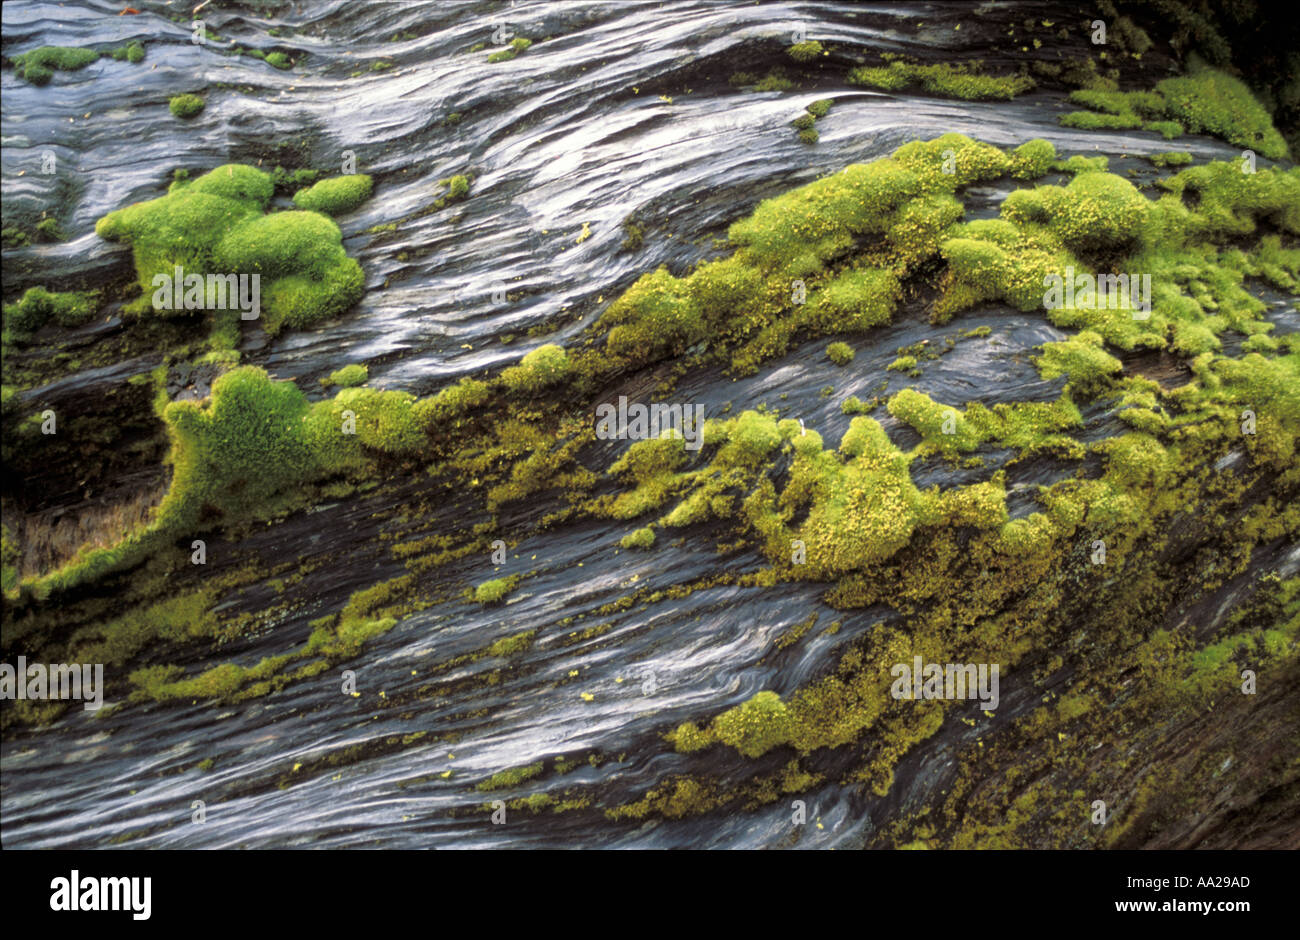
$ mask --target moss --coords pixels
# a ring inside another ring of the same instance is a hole
[[[913,356],[909,355],[905,355],[897,358],[896,360],[886,367],[887,371],[909,372],[917,367],[917,359]]]
[[[335,216],[350,212],[370,197],[372,186],[371,176],[362,174],[330,178],[323,180],[308,188],[300,191],[294,195],[293,202],[299,209],[323,213],[327,215]]]
[[[820,99],[812,102],[806,107],[806,111],[815,118],[820,118],[825,116],[829,111],[834,103],[832,99]]]
[[[1154,165],[1161,168],[1183,166],[1191,163],[1193,158],[1189,152],[1169,152],[1144,155],[1146,159]]]
[[[324,380],[325,384],[346,387],[352,387],[364,385],[368,378],[368,370],[365,364],[349,364],[333,372]]]
[[[1087,111],[1068,112],[1060,117],[1059,122],[1062,126],[1090,130],[1117,130],[1138,128],[1142,126],[1142,120],[1135,113],[1129,112],[1117,115]]]
[[[855,357],[855,353],[851,346],[843,342],[838,342],[828,345],[826,352],[828,358],[837,365],[844,366],[853,361]]]
[[[271,173],[275,194],[291,194],[314,183],[320,178],[321,174],[318,170],[303,168],[288,170],[278,164]]]
[[[438,185],[446,188],[446,192],[431,204],[430,209],[434,211],[440,210],[451,203],[463,200],[467,197],[470,190],[470,178],[464,175],[457,175],[437,181]]]
[[[1232,144],[1254,150],[1271,159],[1280,159],[1287,156],[1287,147],[1281,136],[1274,128],[1268,113],[1242,82],[1221,71],[1205,68],[1183,77],[1165,79],[1156,85],[1156,92],[1164,98],[1166,116],[1178,122],[1190,133],[1203,133],[1218,137]]]
[[[89,662],[100,662],[109,667],[122,666],[143,651],[167,647],[186,640],[203,639],[228,639],[234,631],[225,628],[211,610],[215,597],[214,591],[194,591],[140,608],[108,621],[79,629],[69,638],[67,654]]]
[[[756,694],[741,705],[723,712],[715,718],[711,730],[714,737],[719,741],[734,747],[745,757],[757,757],[776,747],[788,742],[790,730],[790,722],[785,704],[775,692],[763,691]]]
[[[1042,354],[1037,361],[1039,369],[1044,378],[1054,378],[1061,375],[1067,376],[1071,384],[1084,389],[1093,388],[1107,377],[1122,371],[1122,365],[1118,360],[1104,351],[1102,338],[1096,333],[1085,331],[1066,341],[1044,344]]]
[[[515,590],[520,580],[519,574],[499,578],[491,579],[480,584],[474,590],[473,599],[483,605],[498,603]]]
[[[1174,121],[1148,121],[1143,124],[1143,129],[1158,133],[1166,139],[1169,140],[1175,139],[1183,135],[1185,129],[1182,124]]]
[[[1064,161],[1053,162],[1052,169],[1059,172],[1074,174],[1089,172],[1105,172],[1108,167],[1108,158],[1104,156],[1086,157],[1076,154]]]
[[[798,63],[807,64],[815,61],[825,54],[822,44],[815,40],[809,40],[792,45],[787,50],[787,54]]]
[[[145,57],[145,50],[143,45],[138,42],[133,42],[128,45],[121,47],[112,51],[111,56],[114,60],[121,61],[128,61],[134,64],[142,62]]]
[[[442,389],[437,395],[419,401],[415,407],[415,417],[429,433],[434,433],[448,425],[459,423],[471,410],[487,401],[489,395],[487,383],[464,377],[460,382]]]
[[[654,545],[656,538],[654,531],[649,527],[642,527],[624,536],[620,541],[621,548],[630,549],[648,549]]]
[[[17,75],[32,84],[41,85],[48,83],[54,70],[75,71],[85,67],[98,59],[100,54],[94,50],[88,49],[52,46],[44,46],[13,57],[12,61]]]
[[[715,742],[711,733],[701,731],[694,722],[687,722],[680,725],[666,736],[679,753],[691,753],[703,749]]]
[[[516,787],[527,781],[539,776],[545,769],[544,762],[539,762],[499,771],[476,786],[479,791],[488,791]]]
[[[487,650],[487,655],[495,657],[508,657],[523,652],[532,646],[537,631],[535,629],[518,633],[495,641]]]
[[[629,215],[622,221],[621,226],[624,232],[624,238],[620,246],[620,251],[631,252],[639,251],[644,244],[645,227],[635,219],[633,215]]]
[[[976,64],[935,64],[929,65],[911,64],[896,60],[882,68],[860,67],[851,71],[846,79],[851,84],[863,85],[889,91],[898,91],[909,86],[918,84],[927,92],[938,96],[970,100],[1009,100],[1034,88],[1036,84],[1026,75],[991,76],[982,74]]]
[[[4,306],[4,328],[15,340],[25,340],[51,320],[66,328],[73,328],[83,325],[93,317],[99,308],[99,295],[95,292],[52,292],[40,287],[32,287],[27,290],[18,301]]]
[[[1063,115],[1059,122],[1063,125],[1088,129],[1144,128],[1158,132],[1171,139],[1184,132],[1209,134],[1235,145],[1253,150],[1272,159],[1283,159],[1288,153],[1285,141],[1273,126],[1268,112],[1255,98],[1243,83],[1224,72],[1194,64],[1187,75],[1161,80],[1152,91],[1128,92],[1079,90],[1071,94],[1071,100],[1094,110]]]
[[[35,234],[38,241],[50,243],[61,242],[65,240],[65,236],[55,218],[46,218],[37,223],[35,230]]]
[[[535,394],[563,381],[573,368],[567,353],[562,347],[552,344],[546,344],[526,354],[521,360],[519,365],[510,367],[503,371],[500,379],[509,390],[519,393]]]
[[[795,83],[787,77],[782,69],[775,68],[753,85],[753,90],[759,92],[766,92],[773,91],[782,92],[790,90],[795,87]]]
[[[790,123],[798,129],[802,130],[812,128],[816,119],[812,114],[804,113]]]
[[[415,408],[416,398],[408,393],[394,390],[379,390],[364,388],[345,388],[332,401],[320,402],[313,406],[304,421],[304,435],[325,469],[344,469],[357,463],[353,449],[341,444],[339,431],[344,419],[344,412],[350,411],[355,417],[355,440],[364,447],[376,452],[397,456],[415,453],[428,441]],[[326,455],[338,454],[337,459]]]
[[[169,103],[169,108],[173,116],[183,119],[192,118],[204,109],[206,103],[200,96],[192,94],[183,94],[170,98]]]
[[[16,227],[4,227],[0,234],[0,241],[2,241],[3,247],[9,248],[26,246],[30,244],[31,238],[27,233]]]
[[[294,64],[287,54],[278,51],[265,54],[265,61],[277,69],[282,70],[288,70],[293,68]]]
[[[175,181],[167,196],[114,211],[98,221],[95,232],[105,239],[131,243],[141,291],[151,297],[155,275],[171,277],[178,264],[188,274],[257,274],[261,279],[262,326],[273,334],[286,326],[301,327],[342,313],[360,297],[365,283],[360,266],[345,254],[337,224],[315,212],[291,211],[262,214],[274,191],[273,177],[252,167],[234,164],[220,167],[191,182]]]
[[[1123,249],[1135,240],[1149,207],[1149,202],[1126,179],[1106,173],[1086,173],[1078,175],[1065,187],[1039,187],[1034,190],[1014,192],[1003,204],[1003,216],[1016,221],[1035,221],[1044,215],[1049,227],[1069,250],[1083,253]]]
[[[952,407],[934,401],[923,393],[910,388],[900,391],[888,401],[889,413],[914,428],[927,443],[945,451],[966,451],[974,449],[980,443],[981,437],[977,430],[967,422],[964,412]]]
[[[1056,157],[1055,147],[1048,141],[1038,138],[1026,142],[1012,151],[1009,171],[1011,176],[1018,179],[1034,179],[1045,175],[1051,167]]]
[[[532,40],[518,36],[510,42],[506,47],[490,54],[486,60],[490,63],[494,63],[511,60],[532,45]]]

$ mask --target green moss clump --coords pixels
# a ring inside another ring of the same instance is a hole
[[[174,117],[186,119],[193,117],[203,110],[205,106],[203,98],[194,94],[183,94],[171,98],[169,102],[169,108]]]
[[[544,762],[540,762],[500,771],[477,785],[477,790],[486,791],[515,787],[541,774],[544,769]]]
[[[567,353],[562,347],[552,344],[546,344],[530,352],[523,357],[519,365],[510,367],[503,371],[501,379],[505,386],[512,391],[533,394],[562,382],[571,370],[572,366]]]
[[[287,70],[292,68],[294,64],[292,60],[284,53],[276,51],[265,55],[265,61],[274,67],[281,70]]]
[[[487,580],[478,585],[473,592],[473,599],[477,602],[485,605],[497,603],[502,600],[516,588],[520,580],[519,574]]]
[[[787,77],[782,69],[775,68],[752,86],[754,90],[760,92],[776,91],[782,92],[793,89],[795,82]]]
[[[35,229],[35,233],[38,241],[50,243],[61,242],[65,240],[65,236],[56,219],[52,218],[46,218],[37,223]]]
[[[1131,92],[1078,90],[1071,94],[1071,100],[1093,110],[1066,114],[1060,120],[1061,125],[1090,129],[1117,129],[1143,127],[1158,132],[1171,139],[1184,132],[1209,134],[1235,145],[1253,150],[1271,159],[1284,159],[1288,153],[1285,141],[1273,125],[1268,112],[1242,82],[1224,72],[1193,63],[1188,75],[1161,80],[1152,91]]]
[[[145,51],[143,45],[138,42],[133,42],[128,45],[111,51],[111,57],[117,61],[129,61],[130,63],[137,64],[145,59]]]
[[[4,306],[4,328],[14,339],[26,339],[52,319],[61,326],[71,328],[83,325],[93,317],[98,309],[98,294],[94,292],[51,292],[42,287],[32,287],[27,290],[18,301]]]
[[[815,310],[812,315],[813,321],[823,328],[860,331],[888,322],[901,296],[901,287],[892,273],[871,269],[860,270],[849,270],[828,282],[817,294]]]
[[[370,175],[356,174],[325,179],[306,189],[297,192],[293,198],[294,204],[301,209],[337,216],[353,210],[371,196],[372,182]]]
[[[714,742],[712,734],[706,731],[701,731],[694,722],[686,722],[680,725],[666,736],[679,753],[691,753],[705,748]]]
[[[1084,173],[1076,176],[1066,187],[1040,186],[1033,190],[1019,190],[1009,194],[1001,209],[1002,218],[1018,223],[1044,222],[1068,249],[1085,254],[1121,250],[1135,242],[1151,203],[1127,180],[1109,173]]]
[[[1174,121],[1150,121],[1143,124],[1143,128],[1150,131],[1161,134],[1165,139],[1170,140],[1175,139],[1183,135],[1185,129],[1182,124]]]
[[[218,168],[193,181],[174,181],[167,196],[116,210],[98,221],[95,232],[105,239],[131,243],[141,292],[151,297],[155,275],[173,276],[174,266],[180,265],[186,274],[258,274],[260,279],[262,325],[273,334],[286,326],[301,327],[345,312],[363,293],[364,279],[360,266],[344,252],[338,226],[325,216],[304,210],[261,214],[275,192],[272,176],[247,165],[232,164]]]
[[[649,527],[642,527],[623,537],[620,541],[621,548],[630,549],[649,549],[655,543],[656,537],[654,531]]]
[[[1082,129],[1097,130],[1130,129],[1142,127],[1142,120],[1135,114],[1130,112],[1118,115],[1092,112],[1088,111],[1078,111],[1062,115],[1059,122],[1062,126]]]
[[[832,99],[820,99],[812,102],[806,107],[806,111],[815,118],[820,118],[825,116],[829,111],[833,105]]]
[[[917,359],[911,355],[902,355],[886,367],[887,371],[909,372],[917,367]]]
[[[333,400],[315,403],[305,419],[304,435],[324,469],[345,469],[359,464],[363,457],[356,444],[376,452],[397,456],[414,454],[428,441],[415,409],[415,397],[405,392],[354,387],[341,390]],[[355,434],[341,434],[340,430],[347,418],[346,412],[351,412],[355,421]]]
[[[1011,154],[1010,175],[1017,179],[1034,179],[1042,176],[1048,172],[1056,158],[1055,147],[1048,141],[1038,138],[1026,142],[1015,149]]]
[[[847,80],[852,84],[861,85],[892,92],[901,90],[914,82],[911,70],[901,63],[894,63],[895,67],[859,67],[850,72]]]
[[[484,403],[490,397],[487,383],[464,377],[459,383],[444,388],[436,395],[420,400],[415,407],[416,418],[430,434],[446,429],[447,425],[458,424],[471,410]]]
[[[1144,157],[1156,167],[1162,167],[1183,166],[1191,163],[1193,159],[1191,153],[1175,151],[1155,154],[1149,154]]]
[[[430,208],[435,211],[443,208],[452,203],[465,199],[469,194],[471,182],[469,176],[457,174],[451,177],[438,180],[438,186],[446,187],[447,191],[432,203]]]
[[[1165,79],[1156,85],[1156,92],[1164,98],[1166,116],[1178,122],[1190,133],[1205,133],[1242,147],[1252,149],[1271,159],[1284,159],[1288,153],[1285,141],[1274,127],[1267,111],[1254,97],[1244,83],[1220,71],[1207,68],[1191,72],[1188,76]]]
[[[278,164],[271,173],[275,194],[292,194],[316,182],[321,175],[319,170],[303,168],[288,170]]]
[[[808,128],[799,131],[798,136],[803,143],[810,144],[816,144],[819,140],[819,133],[814,129]]]
[[[511,60],[532,45],[532,40],[518,36],[510,42],[506,47],[490,54],[486,60],[490,63],[494,63]]]
[[[1044,345],[1043,352],[1038,361],[1040,371],[1044,378],[1054,378],[1060,375],[1067,375],[1072,386],[1085,388],[1093,386],[1101,380],[1122,370],[1122,365],[1118,359],[1105,352],[1102,337],[1090,331],[1083,331],[1068,340]]]
[[[717,740],[734,747],[744,756],[753,758],[760,756],[775,747],[788,743],[791,727],[790,718],[785,704],[775,692],[761,691],[740,705],[718,715],[714,720],[711,730]]]
[[[203,506],[219,507],[219,512],[239,519],[255,512],[274,495],[314,476],[317,464],[303,433],[303,420],[309,403],[292,382],[274,382],[261,370],[246,366],[227,373],[213,383],[211,401],[205,406],[189,401],[171,402],[163,413],[172,439],[173,483],[157,514],[160,525],[182,527],[196,523]]]
[[[22,556],[22,550],[7,526],[0,525],[0,593],[8,594],[18,585],[18,566]],[[4,411],[8,412],[11,399],[16,398],[16,391],[5,385],[3,392]]]
[[[796,61],[802,64],[806,64],[815,61],[824,55],[823,45],[817,40],[809,40],[792,45],[787,50],[787,54]]]
[[[973,449],[981,442],[981,435],[967,420],[963,411],[934,401],[923,393],[909,388],[901,391],[890,399],[887,406],[890,414],[914,428],[926,442],[943,451],[968,451]]]
[[[44,46],[12,58],[16,74],[32,84],[41,85],[48,84],[54,70],[73,71],[81,69],[100,58],[100,53],[90,49],[50,46]]]
[[[368,370],[365,364],[349,364],[331,373],[325,380],[325,384],[346,387],[352,387],[364,385],[368,378]]]
[[[1054,171],[1069,173],[1073,175],[1089,172],[1105,172],[1108,167],[1108,158],[1104,156],[1087,157],[1076,154],[1063,161],[1055,161],[1051,167]]]
[[[1024,75],[992,76],[981,74],[976,65],[962,64],[955,65],[947,64],[923,65],[894,61],[885,67],[860,67],[849,72],[848,83],[873,87],[887,91],[899,91],[911,85],[918,84],[927,92],[938,96],[970,100],[1009,100],[1034,88],[1034,80]]]
[[[807,518],[795,536],[806,543],[808,571],[816,578],[830,577],[888,557],[905,545],[928,511],[927,499],[913,484],[907,469],[909,461],[892,443],[878,423],[869,417],[855,417],[841,442],[838,455],[821,449],[820,437],[811,433],[794,437],[796,456],[791,472],[791,493],[804,493],[812,501]]]
[[[855,357],[855,353],[851,346],[843,342],[835,342],[828,346],[826,352],[829,359],[837,365],[844,366],[852,362]]]
[[[508,657],[523,652],[532,645],[537,631],[533,629],[500,639],[491,644],[487,650],[487,655],[495,657]]]

